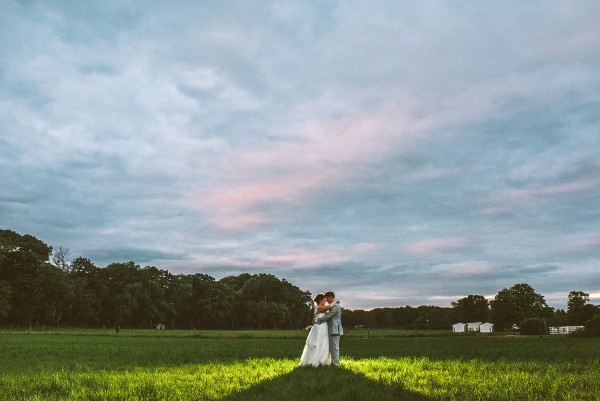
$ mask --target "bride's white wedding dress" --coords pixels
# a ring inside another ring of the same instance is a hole
[[[304,366],[309,365],[313,366],[326,365],[330,365],[331,361],[331,356],[329,350],[329,341],[328,326],[325,322],[321,324],[314,324],[311,329],[307,337],[305,346],[300,361],[299,366]],[[317,318],[324,316],[326,313],[319,313],[314,316]]]

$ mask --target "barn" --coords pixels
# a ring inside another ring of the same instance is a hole
[[[457,323],[452,325],[452,331],[455,333],[461,333],[466,331],[466,324],[464,323]]]
[[[472,323],[467,323],[467,331],[472,332],[479,332],[480,330],[480,324],[481,326],[482,322],[470,322]]]
[[[479,331],[482,333],[491,333],[493,332],[494,324],[492,323],[482,323],[479,327]]]

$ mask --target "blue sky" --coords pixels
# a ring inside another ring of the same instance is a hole
[[[129,260],[187,274],[202,272],[218,277],[245,272],[275,274],[313,293],[333,288],[348,309],[430,304],[444,306],[469,294],[493,295],[517,283],[527,282],[553,306],[564,307],[570,290],[592,293],[592,302],[600,303],[600,26],[600,3],[595,1],[465,2],[330,1],[102,2],[0,0],[0,226],[71,250],[71,257],[86,256],[99,266]]]

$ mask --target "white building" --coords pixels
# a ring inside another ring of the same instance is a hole
[[[492,333],[493,331],[494,324],[490,323],[474,322],[468,323],[457,323],[452,325],[452,331],[455,333],[471,332]]]
[[[492,333],[493,331],[494,324],[492,323],[482,323],[479,327],[479,331],[482,333]]]
[[[466,331],[466,324],[464,323],[457,323],[452,325],[452,331],[455,333],[461,333]]]
[[[549,327],[549,334],[567,334],[572,333],[576,331],[583,330],[585,326],[560,326],[556,327]]]
[[[472,323],[467,323],[467,331],[472,332],[479,332],[480,330],[480,324],[481,326],[482,322],[470,322]]]

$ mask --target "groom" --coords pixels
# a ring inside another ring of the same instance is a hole
[[[339,303],[336,303],[324,316],[316,319],[315,322],[318,324],[327,321],[329,337],[329,348],[333,365],[337,367],[339,366],[339,360],[340,350],[339,348],[340,336],[343,335],[343,330],[341,320],[342,309]],[[328,303],[331,304],[335,301],[335,294],[331,291],[325,292],[325,298]]]

